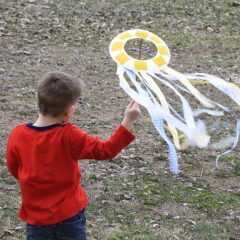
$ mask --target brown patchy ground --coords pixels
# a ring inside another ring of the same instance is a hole
[[[0,179],[0,239],[24,239],[24,223],[17,218],[17,214],[20,198],[17,182],[8,174],[5,163],[5,149],[7,138],[12,128],[20,122],[34,121],[38,115],[35,100],[35,89],[37,81],[41,75],[50,70],[58,70],[65,71],[81,79],[84,83],[84,94],[79,103],[73,122],[84,130],[105,139],[111,134],[121,121],[124,109],[129,100],[125,93],[120,88],[115,74],[116,66],[109,57],[108,46],[114,36],[124,30],[140,28],[152,31],[163,38],[167,43],[172,53],[171,66],[182,72],[195,72],[199,71],[211,73],[221,76],[230,81],[239,83],[239,55],[240,5],[238,1],[226,0],[212,1],[208,0],[200,1],[175,0],[167,1],[118,1],[34,0],[22,1],[4,1],[0,2],[0,106],[1,110]],[[180,153],[182,173],[177,177],[171,176],[168,171],[166,145],[157,135],[144,109],[143,116],[135,126],[136,141],[111,162],[84,161],[80,163],[83,173],[82,181],[88,193],[91,203],[87,211],[89,239],[125,240],[130,239],[240,239],[240,170],[239,147],[231,154],[221,160],[220,169],[214,169],[215,158],[219,151],[211,149],[204,150],[188,149]],[[199,87],[208,97],[231,106],[238,111],[237,107],[230,100],[208,87]],[[228,120],[228,125],[222,129],[212,130],[216,139],[233,133],[233,119],[226,117],[221,120]],[[203,116],[210,126],[221,121]],[[191,104],[196,108],[199,104],[195,101]]]

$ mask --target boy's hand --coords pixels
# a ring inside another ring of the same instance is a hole
[[[133,99],[126,108],[124,118],[122,124],[122,125],[129,130],[131,129],[133,125],[137,118],[141,115],[141,111],[139,107],[138,103],[136,103]]]

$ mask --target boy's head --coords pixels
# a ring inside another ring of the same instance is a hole
[[[37,94],[39,110],[41,114],[45,116],[47,115],[53,117],[57,117],[63,114],[69,106],[75,105],[81,93],[80,81],[65,73],[56,71],[57,72],[49,72],[39,81],[38,85]]]

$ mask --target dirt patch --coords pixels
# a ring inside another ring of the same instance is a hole
[[[18,123],[35,121],[37,114],[35,99],[35,87],[40,76],[51,70],[59,70],[67,72],[81,79],[84,87],[84,93],[78,104],[78,110],[72,121],[87,132],[105,139],[111,134],[121,121],[124,109],[129,100],[125,93],[120,89],[116,75],[116,66],[109,56],[108,47],[111,39],[121,31],[136,28],[141,28],[152,31],[164,39],[173,54],[169,65],[182,72],[207,72],[223,77],[229,81],[239,83],[240,41],[239,33],[240,23],[239,19],[240,7],[236,1],[188,1],[184,0],[176,1],[73,1],[28,0],[24,1],[4,1],[0,3],[0,77],[1,140],[0,149],[0,238],[9,240],[24,239],[24,224],[16,217],[20,199],[17,182],[10,177],[5,164],[5,149],[7,138],[12,128]],[[167,159],[167,146],[158,136],[145,110],[143,116],[135,126],[136,141],[111,162],[82,161],[83,183],[88,193],[91,203],[87,211],[89,239],[125,240],[130,239],[237,239],[240,232],[239,224],[240,218],[239,171],[239,147],[231,154],[220,161],[220,170],[214,167],[215,158],[219,151],[214,149],[201,150],[189,148],[179,153],[182,173],[176,178],[169,174]],[[214,141],[233,132],[234,120],[227,116],[221,120],[229,123],[221,130],[214,130],[214,123],[219,120],[203,116],[204,120],[213,128]],[[239,111],[234,103],[210,87],[198,86],[206,95]],[[189,98],[195,108],[199,107],[198,102]],[[176,99],[172,99],[176,107],[181,108]]]

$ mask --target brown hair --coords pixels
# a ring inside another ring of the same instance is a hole
[[[65,73],[56,71],[57,72],[49,72],[39,81],[38,86],[37,94],[38,102],[39,109],[41,114],[46,115],[50,115],[54,117],[60,116],[65,110],[69,106],[76,103],[81,94],[81,90],[80,81]]]

